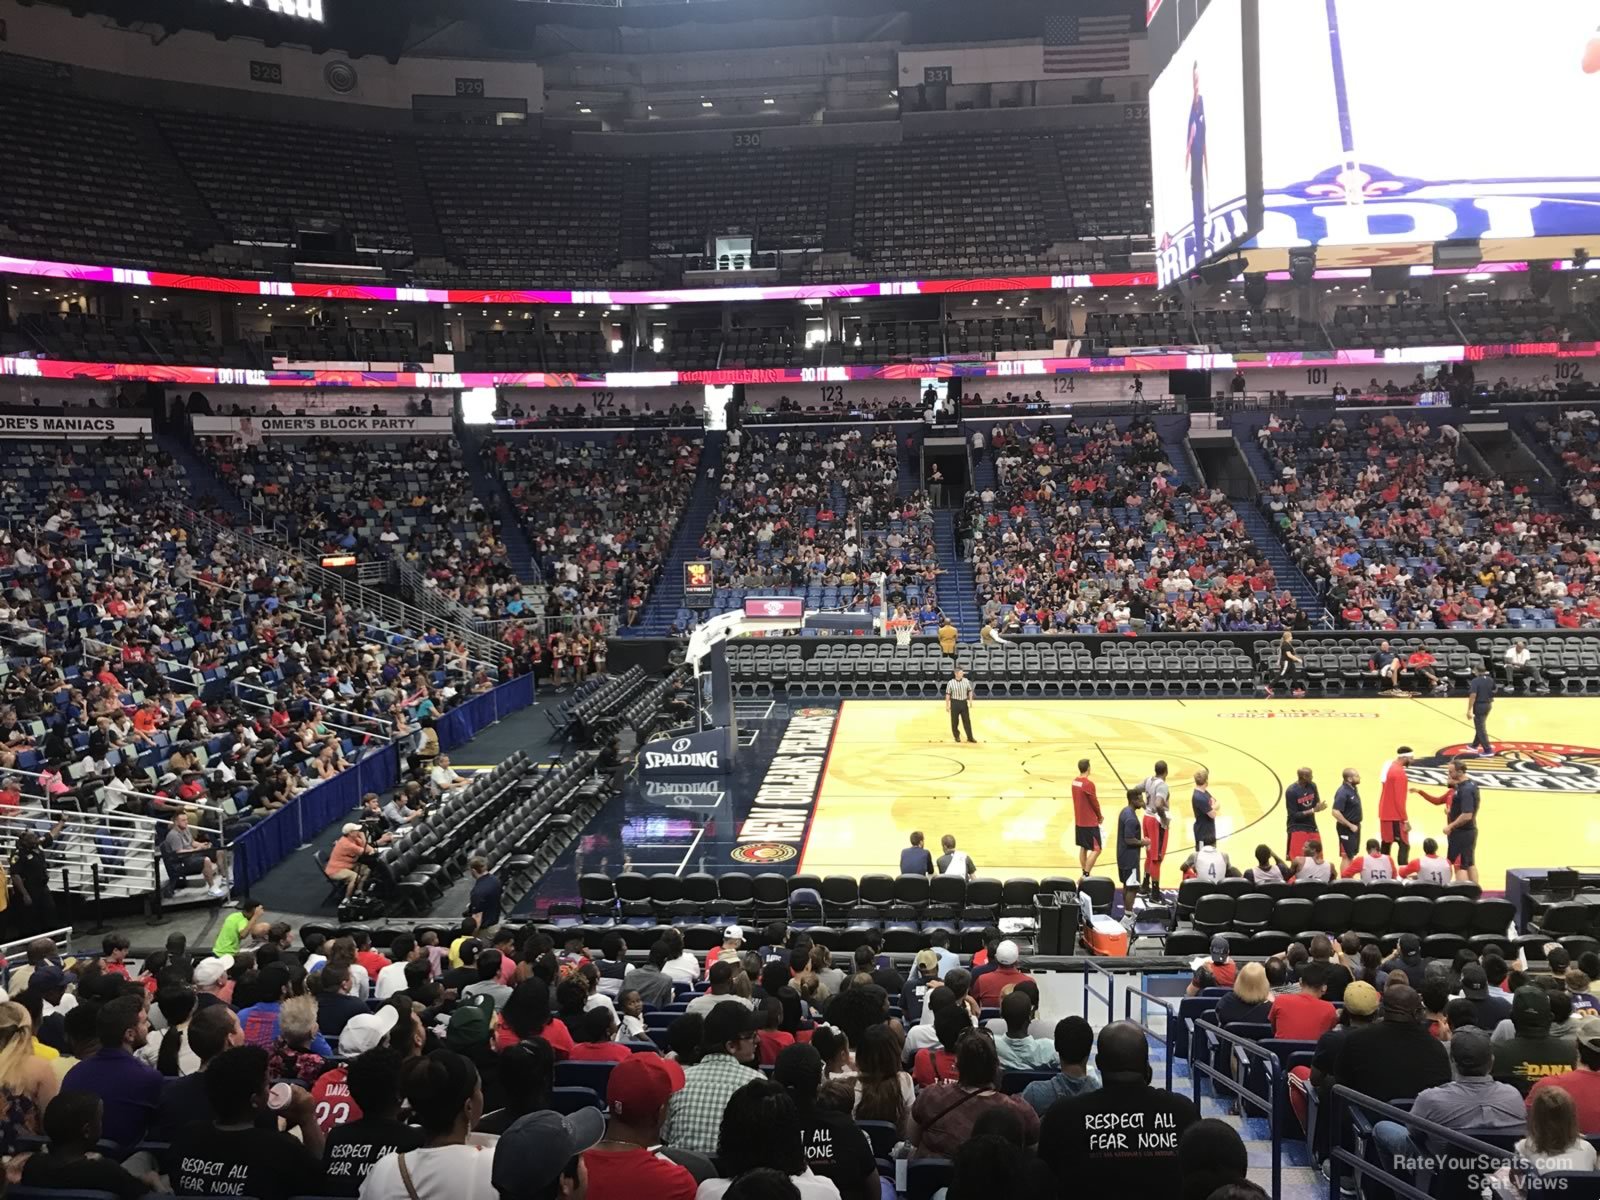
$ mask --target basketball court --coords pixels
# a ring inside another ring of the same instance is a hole
[[[941,701],[843,701],[799,870],[818,873],[893,873],[910,830],[921,829],[937,857],[940,835],[953,833],[985,877],[1077,874],[1070,786],[1080,758],[1088,757],[1105,818],[1106,850],[1095,873],[1114,877],[1113,833],[1126,788],[1143,782],[1158,757],[1168,761],[1174,820],[1162,883],[1177,886],[1180,864],[1192,849],[1192,776],[1201,766],[1210,770],[1210,790],[1220,805],[1219,844],[1237,867],[1252,864],[1254,846],[1264,842],[1282,855],[1286,839],[1282,791],[1300,766],[1309,766],[1329,806],[1346,766],[1362,772],[1363,838],[1377,834],[1379,772],[1399,744],[1413,746],[1412,784],[1439,795],[1450,756],[1473,737],[1463,699],[1047,701],[979,700],[972,713],[978,744],[953,743]],[[1499,698],[1489,724],[1498,754],[1466,762],[1483,789],[1477,862],[1484,887],[1499,890],[1511,866],[1593,863],[1600,836],[1600,698]],[[1412,794],[1409,803],[1414,848],[1443,828],[1445,811]],[[1331,814],[1318,819],[1330,858],[1337,860]]]

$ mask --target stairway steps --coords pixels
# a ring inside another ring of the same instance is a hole
[[[394,182],[412,244],[413,252],[417,258],[445,258],[446,244],[422,170],[415,143],[411,138],[396,138],[391,140],[391,161],[394,168]]]
[[[475,493],[498,519],[501,537],[507,549],[507,562],[521,582],[542,587],[545,581],[534,559],[533,551],[518,516],[501,482],[484,468],[480,451],[485,440],[481,432],[468,431],[462,442],[462,457]]]
[[[684,607],[683,568],[685,563],[699,557],[699,548],[708,523],[716,511],[725,434],[708,432],[701,457],[698,477],[673,538],[663,570],[648,598],[636,624],[620,632],[637,636],[661,636],[670,632],[679,608]]]
[[[245,516],[245,508],[237,493],[225,485],[207,463],[199,456],[186,438],[168,433],[156,433],[153,438],[157,446],[173,458],[187,481],[187,490],[194,499],[196,508],[202,508],[200,501],[209,500],[216,506],[237,516]]]

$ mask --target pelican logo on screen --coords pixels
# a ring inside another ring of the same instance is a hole
[[[708,593],[713,590],[712,573],[712,564],[708,562],[687,562],[684,567],[684,589],[687,594]]]
[[[1587,747],[1531,742],[1497,742],[1494,754],[1461,758],[1469,777],[1485,787],[1505,790],[1600,794],[1600,750]],[[1447,769],[1451,761],[1471,751],[1465,744],[1443,747],[1434,755],[1415,759],[1407,770],[1411,781],[1447,787]]]

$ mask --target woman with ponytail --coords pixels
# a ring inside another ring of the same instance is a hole
[[[13,1002],[0,1003],[0,1145],[7,1154],[16,1151],[18,1133],[43,1134],[42,1118],[44,1111],[59,1089],[59,1076],[47,1060],[34,1054],[31,1023],[26,1009]]]

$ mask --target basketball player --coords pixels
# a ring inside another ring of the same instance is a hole
[[[1333,865],[1324,859],[1321,838],[1313,837],[1303,843],[1303,857],[1296,858],[1291,862],[1293,882],[1300,883],[1304,882],[1328,884],[1334,882],[1335,872]]]
[[[1206,150],[1206,124],[1203,100],[1201,94],[1198,61],[1192,67],[1192,101],[1186,137],[1185,166],[1189,173],[1191,190],[1194,249],[1194,266],[1198,267],[1206,257],[1206,214],[1205,191],[1208,180],[1208,160]]]
[[[1218,850],[1213,837],[1198,844],[1196,851],[1190,857],[1191,878],[1196,878],[1208,883],[1217,883],[1229,875],[1230,865],[1227,856]]]
[[[1208,789],[1209,771],[1202,767],[1194,773],[1194,788],[1192,794],[1193,820],[1193,841],[1197,849],[1204,846],[1208,841],[1214,843],[1217,837],[1216,820],[1220,807]]]
[[[1292,689],[1291,694],[1297,698],[1305,696],[1305,689],[1302,682],[1303,674],[1303,658],[1294,650],[1292,631],[1284,630],[1278,648],[1278,659],[1274,677],[1275,681],[1281,685],[1290,685]],[[1276,695],[1270,683],[1266,690],[1266,695],[1270,698]]]
[[[1474,726],[1474,737],[1470,745],[1477,754],[1490,755],[1494,754],[1486,723],[1494,702],[1495,687],[1493,679],[1482,661],[1475,664],[1473,677],[1468,686],[1467,714]]]
[[[1424,839],[1422,847],[1422,855],[1399,869],[1398,874],[1400,878],[1412,878],[1419,883],[1442,886],[1450,882],[1452,874],[1450,863],[1446,858],[1438,855],[1438,843],[1436,839],[1429,837]]]
[[[1139,851],[1150,844],[1142,829],[1139,813],[1145,802],[1144,788],[1129,788],[1126,792],[1126,807],[1119,813],[1117,841],[1117,874],[1122,887],[1124,915],[1131,914],[1139,886]]]
[[[1318,837],[1315,814],[1327,809],[1326,802],[1321,800],[1318,787],[1313,780],[1311,767],[1302,767],[1297,770],[1297,781],[1284,790],[1287,818],[1287,857],[1292,859],[1302,854],[1306,843]]]
[[[973,685],[965,678],[963,668],[956,666],[954,670],[952,679],[948,681],[946,687],[945,706],[950,718],[952,734],[957,743],[961,742],[960,729],[964,726],[968,742],[974,742],[970,713],[973,697]]]
[[[1386,763],[1380,774],[1379,842],[1386,855],[1392,846],[1398,847],[1395,852],[1400,866],[1408,862],[1410,825],[1407,814],[1408,777],[1407,769],[1413,757],[1413,749],[1408,746],[1399,746],[1395,758]]]
[[[1359,793],[1360,775],[1356,769],[1346,767],[1342,773],[1342,782],[1335,794],[1332,811],[1339,847],[1341,871],[1358,854],[1360,846],[1360,830],[1362,818],[1362,801]]]
[[[1359,875],[1364,885],[1397,878],[1395,865],[1391,857],[1383,851],[1377,839],[1369,838],[1366,843],[1365,854],[1354,858],[1341,872],[1341,878],[1349,878]]]
[[[1478,830],[1476,819],[1480,804],[1479,783],[1469,777],[1465,765],[1459,760],[1453,760],[1449,769],[1449,779],[1452,789],[1444,831],[1447,838],[1446,856],[1456,872],[1456,879],[1478,883],[1478,874],[1475,859],[1475,853]]]
[[[1096,786],[1089,776],[1090,758],[1081,758],[1078,762],[1078,775],[1071,784],[1075,818],[1075,832],[1082,874],[1086,878],[1091,874],[1102,850],[1102,811],[1098,802]]]
[[[1147,847],[1145,885],[1152,893],[1159,888],[1160,870],[1167,846],[1170,821],[1170,790],[1167,781],[1168,764],[1163,760],[1154,762],[1153,773],[1143,784],[1146,814],[1143,819],[1143,830]]]

